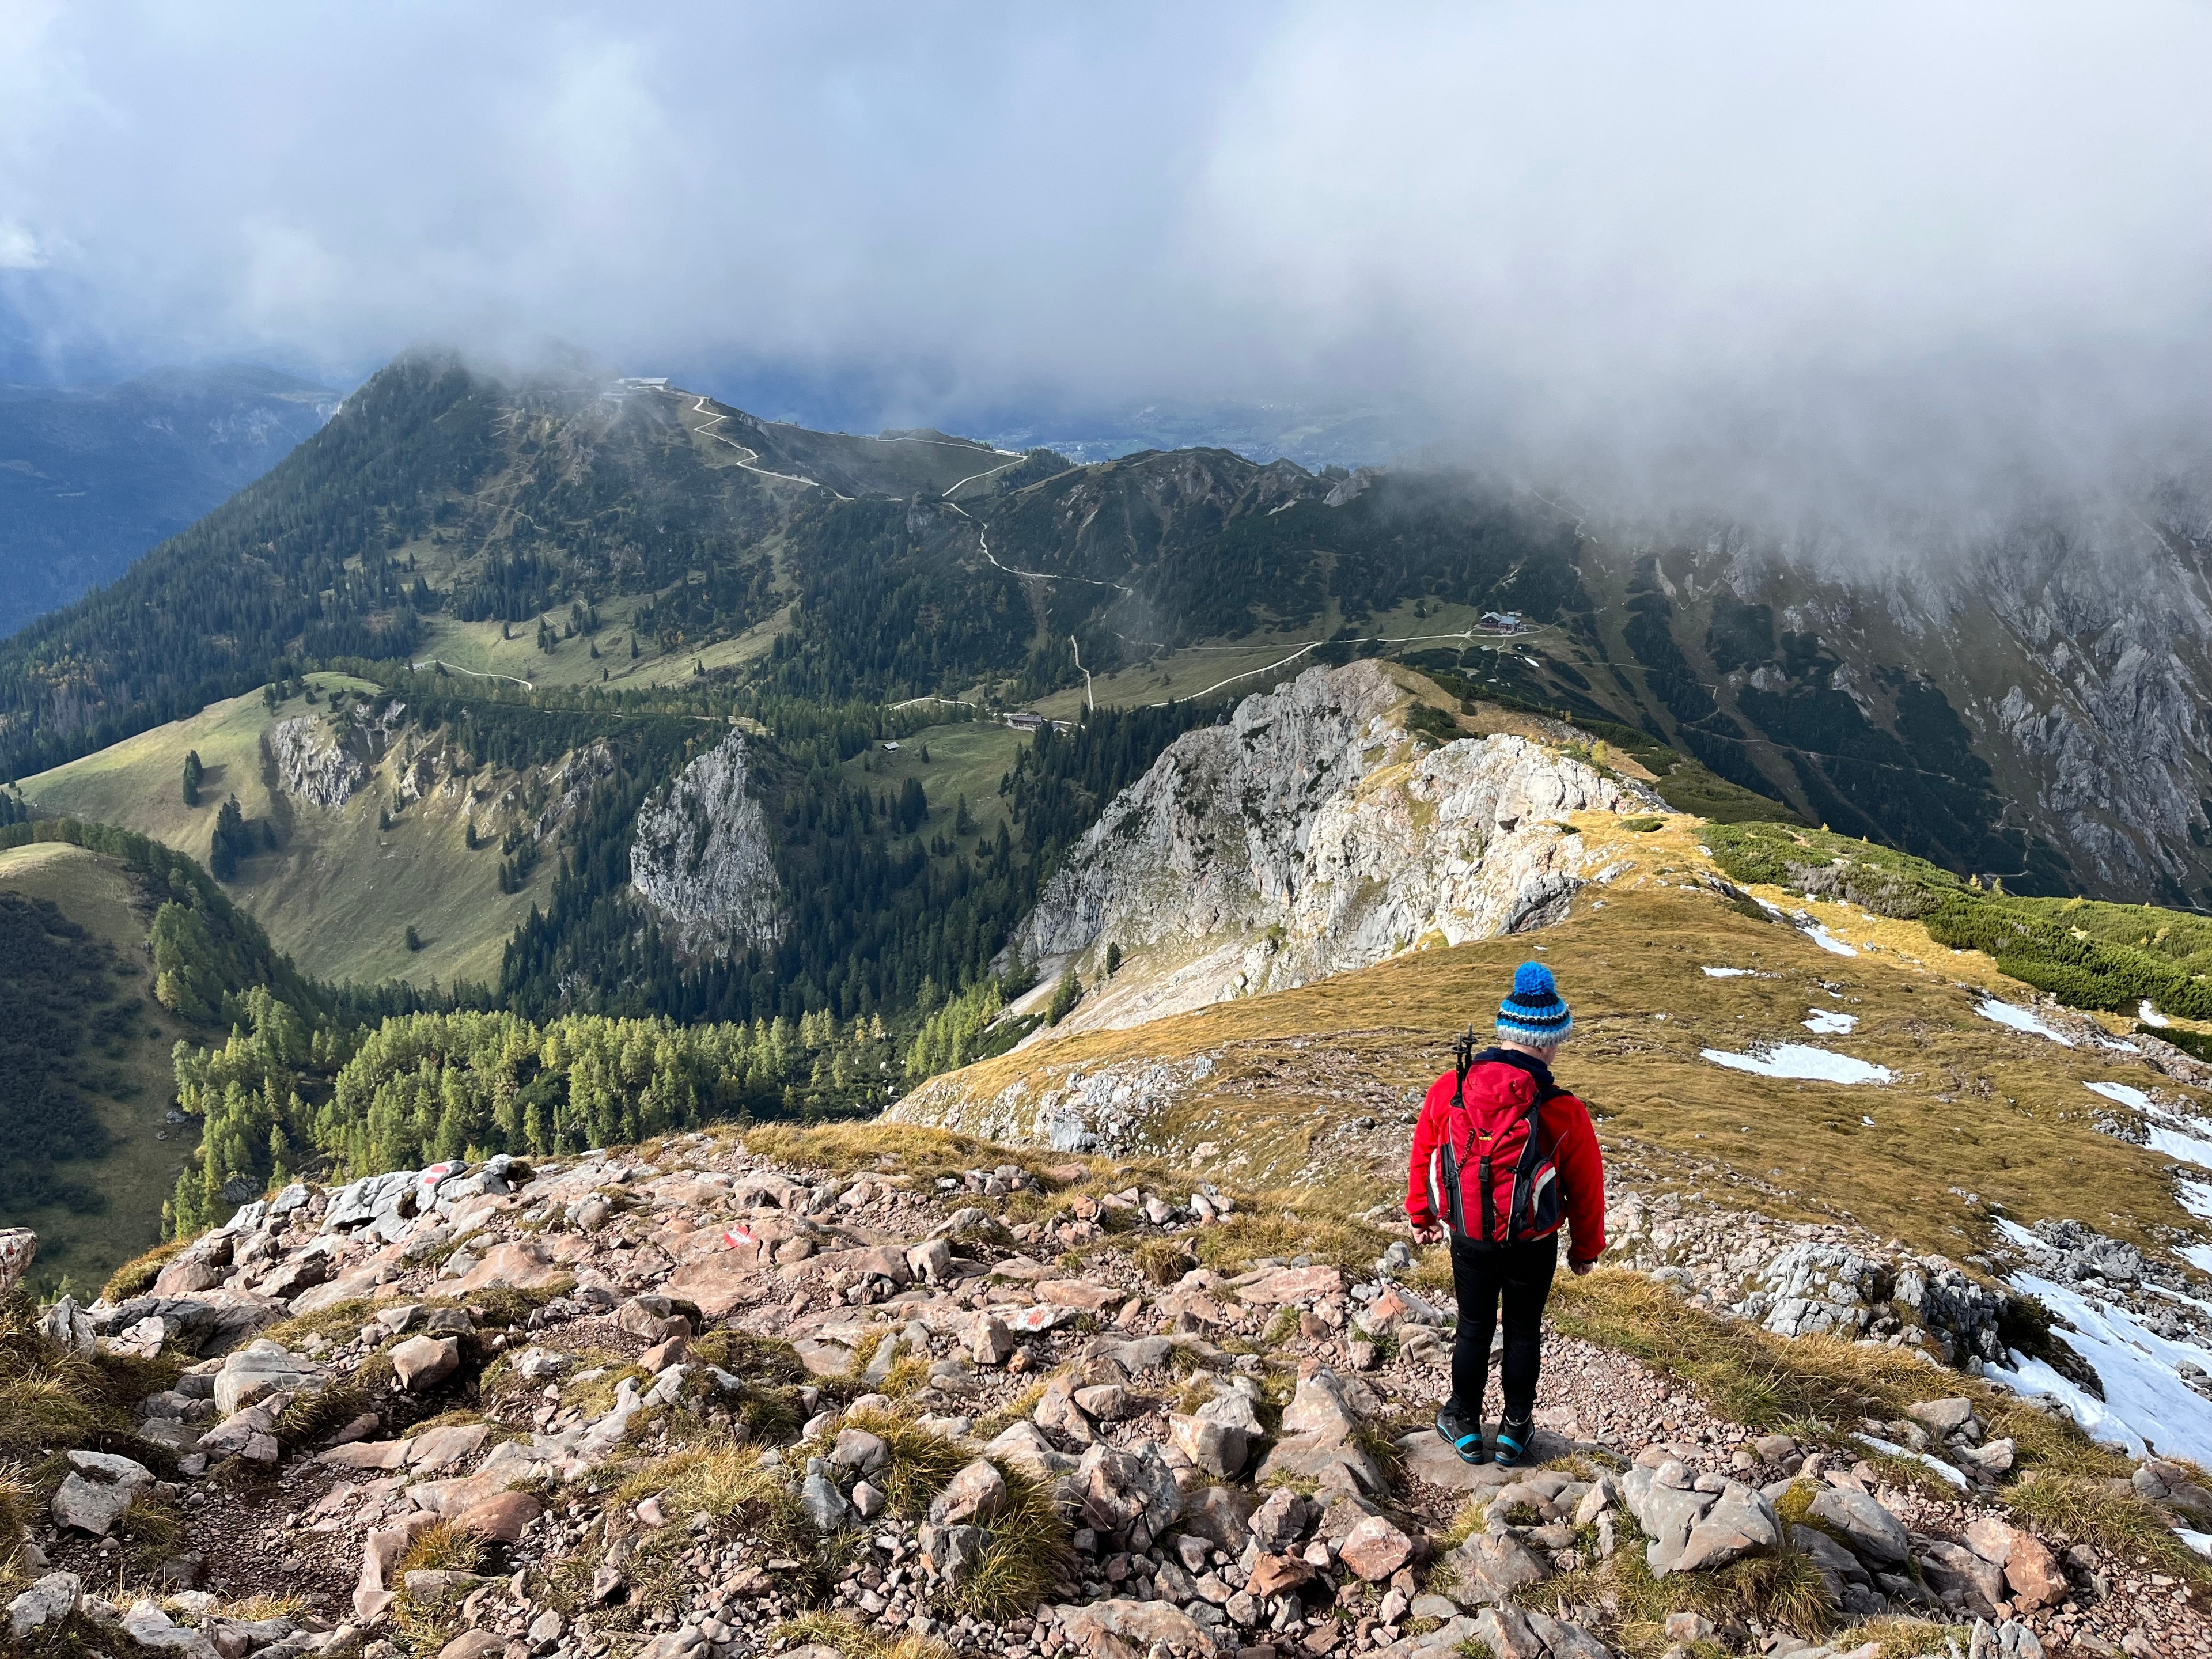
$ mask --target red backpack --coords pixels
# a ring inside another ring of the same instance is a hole
[[[1556,1164],[1541,1130],[1541,1107],[1566,1091],[1537,1077],[1495,1049],[1477,1057],[1471,1030],[1458,1043],[1455,1086],[1444,1134],[1432,1158],[1429,1181],[1437,1211],[1447,1218],[1454,1237],[1486,1249],[1543,1237],[1562,1224],[1563,1204]],[[1476,1091],[1471,1099],[1468,1088],[1470,1072],[1476,1074]]]

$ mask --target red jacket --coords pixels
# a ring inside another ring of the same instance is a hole
[[[1586,1105],[1573,1095],[1561,1092],[1545,1101],[1538,1115],[1539,1136],[1557,1169],[1571,1240],[1570,1261],[1578,1263],[1595,1261],[1606,1248],[1603,1159]],[[1489,1121],[1509,1119],[1525,1111],[1540,1087],[1555,1087],[1543,1063],[1517,1052],[1493,1049],[1477,1056],[1465,1079],[1464,1099],[1468,1109]],[[1455,1071],[1441,1075],[1428,1091],[1416,1126],[1410,1161],[1407,1212],[1417,1227],[1444,1220],[1438,1207],[1442,1196],[1431,1190],[1440,1151],[1447,1139],[1457,1078]]]

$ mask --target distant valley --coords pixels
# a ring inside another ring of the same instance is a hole
[[[251,364],[158,370],[119,385],[94,388],[0,386],[0,635],[6,635],[122,574],[131,562],[210,510],[273,465],[320,427],[338,407],[336,392]]]

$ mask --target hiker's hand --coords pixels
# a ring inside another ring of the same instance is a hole
[[[1594,1261],[1577,1261],[1571,1258],[1570,1262],[1571,1270],[1575,1276],[1586,1276],[1595,1266]]]
[[[1445,1229],[1441,1222],[1433,1222],[1415,1227],[1414,1233],[1417,1242],[1425,1244],[1433,1245],[1443,1242],[1445,1237]]]

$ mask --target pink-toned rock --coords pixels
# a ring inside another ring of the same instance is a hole
[[[561,1267],[552,1260],[550,1249],[536,1242],[525,1240],[495,1246],[459,1282],[458,1290],[464,1294],[498,1285],[520,1290],[540,1288],[562,1276]]]
[[[360,1441],[337,1446],[319,1453],[317,1461],[326,1465],[358,1471],[391,1471],[404,1468],[410,1441],[404,1439],[378,1442]]]
[[[1343,1538],[1338,1551],[1342,1562],[1370,1583],[1388,1579],[1411,1559],[1414,1547],[1409,1536],[1382,1516],[1370,1516],[1357,1522]]]
[[[370,1532],[364,1540],[362,1571],[352,1601],[358,1618],[372,1620],[380,1616],[394,1600],[395,1592],[386,1588],[389,1578],[414,1536],[436,1522],[435,1516],[421,1512],[406,1516],[398,1526]]]
[[[456,1518],[454,1525],[492,1541],[512,1546],[520,1541],[528,1527],[544,1513],[540,1501],[526,1492],[513,1491],[499,1493],[474,1504]]]
[[[758,1264],[757,1251],[724,1250],[711,1253],[678,1269],[662,1286],[666,1295],[695,1303],[709,1320],[722,1317],[741,1303],[754,1299],[760,1288],[764,1270]]]
[[[1067,1323],[1075,1318],[1079,1310],[1070,1307],[1040,1303],[1030,1307],[1010,1310],[1001,1308],[994,1315],[1010,1331],[1024,1334],[1040,1334]]]
[[[1285,1553],[1262,1554],[1252,1570],[1246,1588],[1255,1598],[1265,1600],[1311,1582],[1316,1575],[1314,1568],[1303,1559]]]
[[[1043,1303],[1083,1311],[1097,1311],[1122,1300],[1122,1291],[1079,1279],[1052,1279],[1040,1282],[1036,1287],[1036,1292]]]
[[[813,1258],[813,1264],[826,1272],[842,1269],[849,1273],[882,1277],[902,1287],[911,1282],[912,1274],[903,1250],[896,1247],[882,1246],[828,1251]]]
[[[2031,1534],[1990,1516],[1971,1522],[1962,1534],[1964,1543],[1973,1554],[2001,1570],[2015,1604],[2026,1609],[2057,1605],[2071,1594],[2065,1576],[2052,1552]]]
[[[382,1281],[380,1267],[367,1266],[350,1270],[299,1294],[291,1303],[290,1312],[298,1316],[323,1311],[347,1302],[373,1298]]]
[[[454,1337],[435,1338],[425,1335],[409,1339],[392,1349],[389,1355],[396,1378],[401,1388],[411,1393],[428,1389],[453,1374],[459,1364],[459,1343]]]
[[[639,1368],[655,1375],[670,1365],[682,1362],[690,1356],[690,1340],[684,1334],[675,1334],[649,1348],[641,1354],[635,1363]]]
[[[1341,1294],[1346,1285],[1340,1269],[1325,1264],[1300,1268],[1281,1268],[1239,1290],[1239,1297],[1248,1304],[1278,1304]]]
[[[204,1258],[189,1256],[171,1262],[164,1267],[155,1280],[152,1292],[158,1295],[178,1295],[192,1293],[213,1288],[222,1282],[224,1274]]]
[[[1099,1657],[1133,1649],[1141,1653],[1158,1644],[1210,1656],[1218,1651],[1211,1635],[1188,1615],[1167,1601],[1115,1598],[1079,1605],[1063,1604],[1052,1609],[1070,1643]]]
[[[490,1431],[488,1423],[449,1425],[425,1430],[409,1442],[404,1462],[408,1468],[427,1473],[443,1469],[472,1455],[483,1443]]]
[[[438,1659],[491,1659],[491,1656],[503,1653],[507,1645],[507,1638],[495,1632],[481,1629],[471,1629],[456,1635],[439,1650]]]

